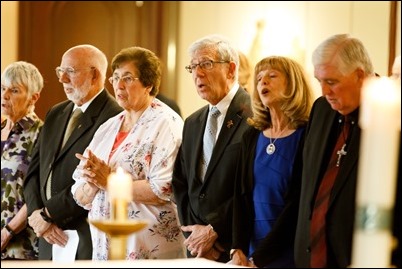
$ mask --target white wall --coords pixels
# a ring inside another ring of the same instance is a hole
[[[7,65],[17,60],[17,56],[18,48],[17,44],[18,38],[17,33],[18,35],[18,1],[1,1],[1,70],[4,70]]]
[[[260,42],[261,51],[257,56],[249,55],[256,60],[269,55],[278,54],[289,56],[294,58],[304,65],[311,78],[317,97],[320,93],[320,89],[311,74],[313,69],[310,61],[312,52],[319,43],[329,36],[338,33],[349,33],[361,39],[365,44],[372,58],[376,72],[386,76],[388,67],[388,46],[390,1],[324,1],[318,2],[304,1],[300,2],[284,1],[247,2],[217,1],[181,1],[179,22],[178,61],[177,65],[178,83],[178,102],[185,118],[197,109],[206,104],[198,95],[192,81],[191,76],[183,67],[189,63],[187,48],[193,41],[207,34],[218,33],[225,35],[242,51],[247,55],[255,45],[254,40],[257,33],[256,23],[262,19],[265,23]],[[17,59],[18,1],[1,1],[1,69]],[[398,10],[397,44],[396,53],[401,54],[400,16],[401,12],[399,1]]]
[[[179,57],[177,68],[179,83],[178,89],[179,103],[185,117],[207,103],[198,96],[190,75],[185,71],[184,67],[190,60],[187,51],[188,46],[195,40],[207,34],[218,33],[227,36],[238,49],[248,54],[253,46],[253,42],[257,32],[256,25],[259,20],[265,20],[265,26],[260,44],[262,51],[258,58],[276,54],[292,57],[304,65],[311,78],[317,96],[320,96],[320,88],[312,75],[313,69],[310,59],[312,52],[319,43],[331,35],[339,33],[349,33],[363,41],[371,55],[376,72],[382,75],[386,75],[388,71],[388,54],[390,1],[376,1],[328,1],[312,2],[308,1],[298,2],[275,1],[255,2],[233,2],[215,1],[211,2],[197,1],[182,1],[181,6],[179,37]],[[400,53],[400,33],[397,42],[397,53]],[[400,4],[399,7],[399,24],[398,33],[400,30]]]

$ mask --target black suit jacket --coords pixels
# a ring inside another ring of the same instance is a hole
[[[239,88],[229,107],[211,157],[210,163],[206,172],[204,183],[199,177],[199,167],[202,156],[202,147],[203,135],[206,123],[209,106],[205,106],[191,115],[185,120],[183,132],[183,140],[176,161],[172,183],[180,220],[182,225],[189,225],[200,224],[204,225],[211,224],[219,235],[218,240],[229,252],[231,245],[231,236],[232,210],[234,189],[235,171],[240,146],[241,138],[244,132],[248,127],[246,121],[247,117],[251,116],[250,99],[249,95],[243,88]],[[225,255],[227,261],[228,256]]]
[[[34,211],[43,207],[48,209],[52,218],[57,226],[65,230],[70,229],[77,230],[80,239],[76,259],[92,259],[92,245],[89,227],[86,219],[88,212],[81,207],[77,205],[72,196],[71,187],[74,182],[72,175],[80,160],[75,157],[75,153],[83,153],[90,142],[95,132],[101,124],[111,117],[123,110],[105,88],[92,102],[80,119],[80,122],[76,130],[74,130],[64,147],[60,149],[64,134],[74,103],[70,101],[65,101],[56,105],[47,113],[43,127],[36,148],[34,149],[33,156],[27,175],[24,186],[24,193],[26,202],[28,209],[28,217]],[[52,245],[47,243],[43,238],[40,238],[39,245],[39,259],[46,259],[48,260],[52,258]],[[48,175],[52,171],[52,196],[48,201],[46,198],[46,186]]]
[[[315,194],[325,171],[331,151],[336,140],[335,128],[341,115],[332,109],[324,97],[321,97],[314,103],[306,133],[306,137],[304,146],[303,157],[302,185],[295,244],[295,258],[297,267],[310,267],[310,224]],[[355,123],[352,128],[347,147],[347,155],[343,157],[331,194],[328,211],[326,219],[327,223],[327,248],[329,253],[328,258],[328,267],[338,267],[345,268],[351,264],[352,242],[354,229],[356,188],[360,139],[360,135],[361,131],[357,123],[358,111],[354,111]]]

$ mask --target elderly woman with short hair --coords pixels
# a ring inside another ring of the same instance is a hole
[[[42,75],[37,68],[33,64],[23,61],[19,61],[11,64],[6,67],[1,76],[1,114],[2,118],[1,127],[1,236],[1,249],[2,253],[1,260],[8,259],[28,260],[37,259],[38,255],[37,237],[32,229],[27,224],[27,209],[23,193],[23,187],[24,181],[31,159],[31,154],[37,140],[43,122],[34,112],[35,104],[38,100],[44,84]]]

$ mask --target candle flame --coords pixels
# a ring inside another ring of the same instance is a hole
[[[388,126],[392,126],[397,130],[401,130],[401,92],[394,81],[387,77],[382,77],[380,78],[373,78],[366,80],[363,86],[360,118],[360,123],[361,128],[387,128]],[[387,114],[387,118],[383,117]]]

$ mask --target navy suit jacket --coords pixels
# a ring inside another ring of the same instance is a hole
[[[232,212],[235,178],[235,169],[240,147],[241,138],[245,130],[249,127],[245,120],[251,115],[250,100],[250,96],[243,88],[239,88],[229,107],[220,132],[215,145],[205,176],[204,183],[199,177],[199,167],[202,154],[203,135],[207,119],[209,107],[205,106],[191,115],[185,120],[183,132],[183,140],[176,161],[172,183],[180,220],[182,225],[189,225],[200,224],[204,225],[211,224],[218,234],[218,241],[222,245],[229,251],[231,246],[231,236]],[[188,237],[189,233],[184,235]]]
[[[34,211],[43,207],[47,208],[56,225],[64,230],[69,229],[77,230],[80,239],[76,259],[92,259],[92,245],[89,225],[86,220],[88,212],[81,207],[77,205],[72,196],[71,187],[74,182],[72,175],[80,160],[75,157],[75,153],[83,153],[90,142],[95,132],[101,124],[111,117],[122,111],[122,109],[110,93],[105,88],[92,102],[80,119],[79,126],[75,129],[62,149],[60,149],[64,134],[74,103],[68,100],[60,103],[51,108],[47,114],[45,120],[38,142],[34,150],[33,155],[24,185],[24,193],[26,202],[28,209],[28,217]],[[47,243],[43,238],[40,238],[39,245],[39,259],[44,259],[48,260],[52,258],[52,245]],[[48,201],[46,198],[46,185],[50,171],[52,171],[52,185],[51,192],[52,196]]]

